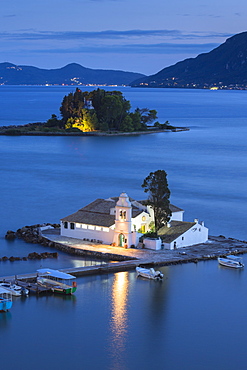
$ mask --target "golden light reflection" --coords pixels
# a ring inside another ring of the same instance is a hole
[[[127,330],[127,313],[128,291],[129,284],[128,277],[128,272],[120,272],[115,274],[114,280],[112,288],[112,306],[111,329],[111,354],[116,366],[121,367],[121,363],[123,360],[122,355],[125,349],[126,338]]]

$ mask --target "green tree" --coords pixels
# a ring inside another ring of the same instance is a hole
[[[99,88],[90,92],[82,92],[78,87],[74,93],[70,93],[64,97],[60,108],[60,112],[62,117],[62,123],[63,127],[68,128],[73,126],[85,130],[85,129],[89,121],[89,126],[87,130],[92,129],[106,131],[110,130],[123,131],[141,131],[147,129],[147,123],[151,122],[156,118],[157,114],[156,110],[141,109],[137,108],[135,111],[130,113],[131,106],[129,101],[124,98],[122,92],[118,91],[107,91]],[[85,104],[88,99],[92,102],[93,109],[88,108],[87,104]],[[87,110],[89,117],[85,118]],[[94,112],[94,117],[90,112]]]
[[[148,124],[150,124],[155,120],[157,119],[157,111],[155,110],[150,110],[147,108],[141,108],[143,109],[138,108],[137,107],[136,112],[139,112],[141,120],[141,122],[145,127]]]
[[[89,93],[89,97],[92,101],[92,104],[96,112],[99,124],[99,129],[106,128],[109,130],[113,130],[113,129],[121,131],[124,120],[129,114],[129,111],[131,106],[129,101],[125,99],[120,91],[106,91],[102,89],[98,89]]]
[[[69,118],[68,118],[67,122],[65,124],[65,129],[71,129],[72,128],[74,123],[75,123],[75,119],[71,117]]]
[[[146,125],[143,125],[141,121],[141,113],[140,115],[139,111],[135,111],[135,112],[132,113],[132,111],[129,115],[132,120],[132,122],[133,130],[136,131],[146,130]]]
[[[66,96],[64,98],[61,105],[60,110],[61,115],[64,123],[65,124],[69,118],[80,118],[82,115],[82,109],[84,108],[85,100],[88,96],[88,92],[82,92],[78,87],[75,92],[76,93],[70,93]]]
[[[163,170],[158,170],[150,173],[144,180],[142,186],[144,188],[144,192],[148,193],[148,198],[146,204],[151,206],[154,212],[155,231],[157,232],[160,228],[170,220],[171,214],[169,196],[170,198],[170,191],[168,187],[167,176],[166,172]]]
[[[133,123],[131,118],[128,114],[124,119],[122,123],[121,131],[127,132],[131,132],[134,131]]]
[[[64,125],[62,125],[62,121],[58,119],[56,115],[54,114],[52,114],[51,118],[47,120],[46,124],[45,122],[45,127],[56,127],[60,128]]]
[[[80,117],[74,117],[76,118],[71,117],[68,119],[65,125],[65,129],[77,128],[78,129],[84,132],[94,131],[96,126],[98,125],[97,117],[94,111],[95,110],[82,109],[80,115]]]

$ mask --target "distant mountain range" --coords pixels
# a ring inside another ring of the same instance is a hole
[[[228,38],[223,44],[209,52],[201,54],[194,58],[190,58],[163,69],[159,72],[153,75],[139,79],[130,84],[131,86],[138,87],[168,87],[191,88],[236,88],[243,89],[247,88],[247,31]]]
[[[64,67],[57,69],[42,69],[31,66],[21,66],[5,62],[6,63],[0,63],[0,85],[55,85],[81,85],[79,84],[87,85],[91,84],[102,85],[128,85],[133,81],[146,75],[130,72],[111,70],[90,69],[75,63],[69,64]]]

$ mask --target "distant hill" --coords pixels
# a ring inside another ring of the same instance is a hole
[[[226,88],[247,88],[247,31],[228,38],[223,44],[209,52],[201,54],[194,58],[187,59],[169,67],[163,69],[158,73],[145,78],[138,79],[131,84],[131,86],[140,87],[169,87],[192,88],[209,88],[213,87]]]
[[[57,69],[42,69],[31,66],[21,66],[8,63],[0,63],[0,84],[7,85],[44,85],[48,84],[55,85],[55,84],[60,85],[64,84],[67,85],[89,84],[110,85],[127,85],[138,78],[146,76],[145,75],[138,73],[110,70],[103,70],[86,68],[76,63],[69,64],[64,67]]]

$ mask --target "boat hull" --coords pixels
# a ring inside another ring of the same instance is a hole
[[[12,296],[16,296],[17,297],[22,295],[22,292],[21,287],[16,286],[18,285],[13,285],[6,283],[0,283],[0,286],[6,289]]]
[[[240,269],[244,267],[244,265],[240,263],[234,262],[236,261],[231,261],[226,259],[220,258],[218,258],[218,263],[223,266],[226,267],[237,269]]]
[[[61,288],[54,288],[54,291],[53,292],[57,294],[69,295],[73,294],[76,290],[76,287],[70,287],[68,288],[63,289]]]
[[[163,278],[163,274],[159,271],[155,271],[155,270],[151,268],[151,269],[142,268],[140,267],[136,267],[137,276],[140,276],[149,279],[157,280],[161,280]]]
[[[51,289],[51,291],[57,294],[68,295],[69,295],[73,294],[76,290],[77,287],[75,286],[70,286],[66,284],[55,281],[55,280],[43,278],[38,278],[37,281],[38,284],[49,289]]]
[[[0,298],[0,310],[1,312],[5,312],[9,310],[12,306],[12,301],[8,299],[6,299]]]

